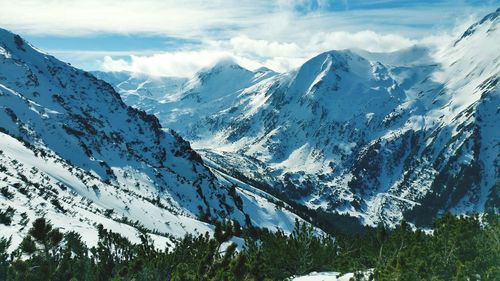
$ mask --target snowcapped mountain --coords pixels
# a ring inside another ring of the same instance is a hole
[[[154,103],[158,100],[161,100],[164,96],[168,96],[174,94],[179,91],[187,79],[178,77],[151,77],[147,75],[137,73],[133,73],[125,71],[117,72],[110,72],[94,71],[91,72],[94,76],[111,84],[120,95],[123,101],[127,104],[141,104],[143,108],[149,103]]]
[[[96,224],[101,223],[135,241],[138,230],[152,233],[156,241],[162,246],[173,236],[180,236],[188,232],[208,232],[213,227],[207,223],[214,219],[236,219],[243,225],[248,224],[264,227],[292,230],[296,215],[290,212],[290,208],[275,198],[263,192],[253,192],[253,188],[223,173],[211,170],[185,140],[172,130],[162,128],[157,118],[126,105],[109,84],[35,49],[19,36],[0,28],[0,212],[11,218],[12,222],[2,226],[1,236],[13,236],[13,248],[27,230],[28,221],[41,216],[49,218],[52,222],[66,230],[78,230],[90,244],[97,240]],[[143,96],[157,97],[163,86],[176,87],[181,80],[165,79],[160,82],[142,81],[140,77],[119,84],[118,88]]]
[[[418,46],[391,53],[372,53],[356,50],[330,51],[312,58],[295,71],[280,74],[265,70],[253,72],[227,61],[199,73],[181,87],[150,104],[138,103],[133,105],[155,114],[164,126],[174,128],[200,152],[208,165],[296,204],[326,213],[346,214],[359,219],[362,223],[372,225],[379,223],[394,225],[403,218],[425,225],[445,210],[457,213],[497,211],[500,204],[500,132],[499,119],[500,93],[498,88],[500,56],[498,52],[500,9],[469,28],[459,39],[442,50],[434,51]]]
[[[253,72],[243,68],[229,59],[225,59],[212,66],[201,70],[193,77],[187,80],[180,86],[176,83],[172,83],[170,77],[159,78],[154,90],[156,95],[143,95],[140,90],[127,90],[122,86],[133,79],[133,74],[122,73],[123,77],[118,75],[113,77],[114,73],[95,72],[97,76],[112,84],[124,99],[127,104],[155,115],[165,124],[176,131],[182,131],[184,136],[188,131],[193,140],[203,127],[203,125],[196,124],[201,120],[232,105],[238,95],[244,88],[266,79],[276,74],[271,70],[263,68]],[[140,82],[142,91],[148,91],[151,86]],[[178,82],[183,81],[178,78],[172,78]],[[165,84],[161,81],[169,81]],[[164,89],[163,93],[158,89]]]

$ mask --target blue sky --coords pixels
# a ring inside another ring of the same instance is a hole
[[[222,58],[231,57],[247,68],[255,68],[264,65],[279,71],[285,71],[296,67],[308,58],[320,52],[333,49],[360,48],[375,51],[391,51],[417,44],[440,44],[447,41],[474,21],[500,6],[500,0],[419,0],[375,0],[371,1],[351,0],[287,0],[269,1],[265,0],[213,1],[187,0],[182,1],[132,0],[127,1],[105,0],[88,0],[84,1],[68,0],[0,0],[0,26],[20,34],[37,47],[77,66],[89,70],[126,70],[148,73],[154,75],[189,76],[202,67],[209,65]]]

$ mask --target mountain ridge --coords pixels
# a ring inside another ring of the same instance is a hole
[[[243,179],[260,183],[289,201],[320,211],[350,215],[369,225],[382,223],[393,227],[404,218],[420,225],[429,225],[431,220],[445,211],[459,213],[491,211],[497,212],[499,172],[498,129],[494,121],[497,117],[499,58],[495,48],[498,37],[498,10],[469,28],[460,39],[437,51],[421,46],[415,46],[391,53],[373,53],[357,50],[331,51],[320,54],[309,60],[296,70],[287,73],[275,74],[263,80],[225,93],[232,98],[217,103],[217,110],[211,111],[201,107],[193,108],[195,117],[188,128],[175,128],[206,158],[231,171],[236,171]],[[167,126],[171,124],[171,112],[186,107],[182,101],[172,102],[168,110],[158,107],[137,104],[138,107],[158,113],[161,122]],[[205,92],[199,86],[197,92]]]

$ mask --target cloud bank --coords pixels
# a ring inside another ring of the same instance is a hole
[[[118,51],[108,50],[104,51],[79,49],[54,49],[46,51],[84,68],[97,68],[110,71],[125,70],[163,76],[189,76],[202,67],[209,65],[222,58],[229,57],[250,69],[266,66],[278,71],[286,71],[294,68],[318,53],[334,49],[360,48],[375,52],[393,51],[419,43],[434,44],[445,41],[453,26],[464,23],[472,17],[494,10],[498,1],[450,0],[425,1],[409,0],[287,0],[269,1],[265,0],[211,1],[192,0],[176,1],[144,0],[88,0],[84,1],[70,0],[0,0],[0,26],[24,35],[43,36],[62,36],[69,39],[120,34],[124,36],[144,35],[162,37],[166,40],[182,42],[186,39],[197,43],[187,46],[181,45],[167,51],[158,50],[158,45],[154,52],[144,50]]]
[[[353,33],[343,32],[319,32],[311,35],[310,39],[305,42],[293,43],[253,39],[243,35],[231,38],[227,40],[207,41],[200,45],[197,50],[165,52],[149,55],[130,55],[128,60],[120,59],[114,59],[107,55],[101,63],[102,70],[111,71],[119,71],[123,70],[150,74],[156,76],[175,76],[190,77],[198,70],[224,58],[230,58],[242,66],[252,70],[264,66],[279,72],[284,72],[298,67],[308,59],[324,51],[358,48],[374,52],[385,52],[398,50],[422,43],[420,41],[393,34],[380,34],[373,31],[367,30]]]

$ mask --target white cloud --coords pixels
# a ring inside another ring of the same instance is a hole
[[[72,36],[99,33],[118,33],[127,34],[140,33],[159,34],[182,37],[189,37],[204,36],[211,30],[231,30],[239,18],[247,24],[251,24],[253,15],[269,13],[268,5],[263,1],[258,5],[252,5],[250,1],[242,1],[238,3],[222,5],[222,1],[207,1],[187,0],[183,1],[135,0],[124,1],[114,0],[87,0],[83,1],[71,0],[60,1],[56,0],[0,0],[0,26],[14,29],[18,32],[33,34],[52,34]]]
[[[108,71],[118,71],[122,70],[145,73],[157,76],[191,76],[198,70],[214,63],[218,60],[229,57],[248,69],[255,69],[261,66],[266,66],[280,72],[288,71],[299,66],[308,59],[322,52],[333,50],[356,48],[364,49],[375,52],[380,51],[392,51],[411,46],[419,42],[398,35],[390,34],[381,34],[371,31],[362,31],[353,33],[343,32],[318,32],[311,35],[308,41],[301,43],[280,42],[257,39],[252,39],[246,36],[239,36],[225,40],[209,40],[200,45],[197,50],[185,51],[166,52],[150,55],[131,55],[129,61],[107,57],[102,61],[102,69]]]
[[[337,3],[333,3],[336,1],[328,0],[278,0],[276,1],[280,7],[291,9],[300,10],[307,13],[308,12],[312,12],[331,7],[333,5],[337,5]],[[346,6],[347,4],[346,0],[342,1],[343,6]]]
[[[252,39],[246,36],[239,36],[230,39],[226,42],[221,42],[219,46],[231,49],[238,53],[243,55],[247,55],[263,57],[292,56],[296,56],[302,49],[295,43],[280,42],[263,40]]]
[[[199,69],[225,57],[230,57],[246,67],[251,69],[264,65],[279,71],[286,71],[296,67],[318,53],[334,49],[360,48],[372,51],[392,51],[410,46],[416,43],[439,44],[448,40],[450,31],[457,18],[461,21],[470,13],[483,14],[495,4],[490,3],[478,8],[451,0],[406,8],[388,8],[351,10],[355,2],[320,0],[240,0],[228,1],[218,0],[208,1],[194,0],[174,1],[152,0],[88,0],[84,1],[70,0],[0,0],[0,25],[22,34],[77,36],[101,34],[153,35],[194,40],[201,43],[186,50],[184,45],[168,52],[120,51],[75,51],[71,54],[58,49],[49,52],[79,63],[83,67],[97,66],[104,70],[125,70],[147,73],[152,75],[189,76]],[[331,12],[332,5],[336,5],[336,12]],[[386,0],[377,2],[383,6]]]
[[[105,71],[133,71],[135,72],[131,64],[125,60],[123,59],[113,59],[113,58],[109,56],[105,56],[102,63],[102,66]]]
[[[158,54],[140,56],[136,55],[130,55],[130,61],[122,59],[114,59],[107,55],[102,62],[101,66],[103,70],[108,71],[122,71],[120,70],[143,73],[155,76],[175,76],[188,77],[192,75],[198,70],[203,67],[213,64],[217,61],[228,57],[232,57],[231,53],[222,51],[212,50],[214,51],[185,51],[158,53]]]
[[[396,34],[382,34],[369,30],[363,30],[365,31],[353,32],[346,32],[342,31],[334,32],[323,32],[315,34],[311,37],[310,46],[319,50],[336,49],[347,49],[354,48],[363,49],[374,52],[388,52],[409,47],[419,42]]]
[[[439,25],[448,24],[456,18],[476,12],[481,14],[494,8],[494,4],[489,3],[476,7],[450,0],[405,8],[390,8],[384,5],[384,1],[379,1],[380,9],[368,9],[348,10],[348,1],[312,0],[280,0],[276,1],[260,0],[216,0],[210,1],[192,0],[174,1],[152,0],[87,0],[83,1],[73,0],[0,0],[0,26],[25,34],[55,34],[69,36],[78,36],[98,33],[145,34],[167,35],[171,37],[212,39],[216,40],[236,37],[243,34],[255,39],[290,41],[307,39],[311,32],[323,32],[340,31],[353,32],[368,29],[378,32],[400,34],[410,31],[412,35],[422,36],[429,30],[418,25]],[[336,12],[329,10],[334,4]]]

